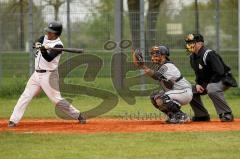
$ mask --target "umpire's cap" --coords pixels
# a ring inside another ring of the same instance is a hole
[[[204,42],[204,39],[202,35],[200,34],[190,34],[185,38],[185,42],[187,43],[196,42]]]
[[[57,21],[53,21],[51,22],[47,25],[49,26],[44,29],[47,33],[48,32],[54,33],[59,36],[60,36],[62,32],[62,27],[63,29],[61,22]]]
[[[165,46],[161,45],[159,46],[153,46],[151,49],[151,54],[162,55],[166,55],[167,57],[170,56],[169,48]]]

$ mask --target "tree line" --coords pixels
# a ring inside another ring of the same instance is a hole
[[[173,48],[181,48],[184,44],[183,38],[185,33],[195,32],[195,4],[185,5],[178,3],[182,1],[152,0],[145,0],[147,10],[145,10],[145,42],[146,48],[159,43],[166,43]],[[85,47],[95,49],[102,49],[103,43],[107,40],[114,39],[114,1],[105,0],[101,0],[89,9],[90,13],[86,13],[83,21],[73,21],[71,24],[71,39],[73,47]],[[26,42],[28,39],[28,0],[9,0],[9,1],[0,1],[0,50],[13,50],[24,51]],[[220,29],[221,47],[237,48],[238,17],[237,0],[220,0]],[[127,10],[123,10],[123,37],[126,39],[132,39],[134,47],[140,47],[140,21],[139,17],[140,7],[140,0],[127,0]],[[214,32],[216,25],[215,13],[216,11],[216,5],[215,1],[209,1],[206,3],[199,2],[199,15],[200,33],[209,36],[209,45],[214,45],[215,39]],[[68,1],[64,0],[43,0],[44,4],[40,6],[33,3],[33,14],[34,38],[36,38],[43,33],[43,29],[46,25],[46,15],[43,15],[42,10],[47,6],[53,7],[54,12],[53,19],[59,20],[59,10]],[[181,24],[182,33],[176,34],[169,34],[167,29],[167,24]],[[170,8],[174,5],[182,5],[181,9],[177,12]],[[66,28],[64,28],[63,41],[67,44]],[[78,2],[87,6],[87,1],[82,0]],[[70,4],[74,1],[70,0]]]

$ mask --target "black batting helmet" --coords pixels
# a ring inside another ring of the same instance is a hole
[[[153,46],[151,49],[151,55],[155,54],[158,55],[166,55],[167,57],[170,56],[169,48],[165,46],[161,45],[159,46]]]
[[[51,22],[47,25],[49,26],[44,29],[47,33],[48,32],[54,33],[59,36],[60,36],[62,32],[62,27],[63,29],[61,22],[57,21],[53,21]]]

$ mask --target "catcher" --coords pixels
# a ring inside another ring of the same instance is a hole
[[[191,121],[188,115],[180,110],[182,105],[188,104],[192,99],[193,94],[192,92],[191,85],[181,74],[178,68],[170,61],[169,56],[170,55],[169,50],[166,46],[161,45],[159,46],[153,46],[150,51],[151,55],[152,64],[151,68],[150,68],[144,64],[142,53],[140,49],[135,49],[137,50],[132,51],[133,59],[133,63],[138,67],[144,70],[145,75],[147,75],[160,82],[162,89],[161,91],[154,91],[150,96],[151,101],[155,108],[159,109],[161,112],[165,113],[167,117],[166,122],[167,123],[175,124],[180,123],[185,123]]]

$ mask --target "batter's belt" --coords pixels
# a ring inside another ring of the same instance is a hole
[[[43,73],[50,72],[54,72],[56,70],[34,70],[38,73]]]

